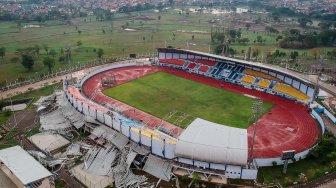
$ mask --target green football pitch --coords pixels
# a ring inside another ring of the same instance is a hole
[[[168,114],[175,111],[186,113],[194,118],[198,117],[209,121],[234,127],[243,128],[247,128],[249,124],[248,119],[252,116],[251,107],[254,100],[255,99],[231,92],[179,77],[166,73],[158,72],[140,78],[121,85],[104,90],[103,93],[108,96],[116,99],[141,110],[160,118],[167,117]],[[270,110],[274,105],[270,103],[264,102],[264,113]],[[186,128],[190,121],[185,120],[181,123],[179,123],[182,128]],[[167,120],[171,123],[176,123],[176,120],[182,117],[173,117]]]

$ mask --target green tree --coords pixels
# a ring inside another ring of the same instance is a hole
[[[270,33],[279,34],[279,31],[275,28],[271,26],[267,26],[266,25],[265,30]]]
[[[3,63],[4,61],[4,60],[6,49],[5,47],[1,47],[0,50],[0,56],[2,57]]]
[[[321,31],[325,31],[330,29],[329,28],[333,25],[332,24],[331,22],[321,22],[317,25],[319,26]]]
[[[256,39],[256,41],[260,43],[260,45],[263,41],[262,36],[258,35]]]
[[[238,53],[237,52],[235,49],[231,48],[229,48],[229,53],[231,56],[232,57],[236,56],[234,55]]]
[[[12,63],[16,63],[20,62],[20,58],[18,57],[14,57],[10,59],[11,64]]]
[[[305,28],[307,25],[308,22],[311,26],[313,23],[310,19],[304,18],[298,18],[298,20],[297,20],[301,27]]]
[[[251,57],[251,47],[249,47],[247,53],[247,57],[245,58],[249,61]]]
[[[192,177],[193,183],[196,187],[198,187],[201,181],[201,177],[196,173],[193,173]]]
[[[283,39],[283,36],[279,35],[278,35],[276,39],[276,43],[277,42],[282,39]]]
[[[246,30],[249,30],[251,26],[251,24],[249,23],[247,23],[245,24]]]
[[[29,71],[31,71],[33,69],[34,61],[33,57],[31,55],[23,54],[21,57],[22,60],[21,61],[22,66],[28,70]]]
[[[168,1],[169,5],[173,6],[175,2],[173,1],[175,0],[170,0]]]
[[[79,48],[82,44],[82,41],[80,40],[78,42],[77,40],[77,45]]]
[[[60,50],[60,55],[64,55],[64,49],[62,47]]]
[[[53,49],[52,48],[49,52],[49,56],[50,54],[54,59],[57,54],[57,52]]]
[[[336,58],[336,49],[331,50],[333,51],[328,51],[327,54],[330,58],[331,59],[332,59]]]
[[[235,39],[237,35],[237,31],[233,29],[234,30],[229,30],[229,32],[228,33],[231,38],[231,39]]]
[[[35,44],[34,46],[34,50],[36,54],[37,58],[40,54],[40,48],[38,44]]]
[[[238,38],[238,43],[243,43],[244,44],[249,43],[249,39],[247,38],[240,38],[239,40]]]
[[[257,60],[261,52],[261,50],[259,46],[257,46],[253,48],[252,51],[252,57],[256,58],[254,59]]]
[[[99,48],[97,52],[97,54],[98,58],[102,58],[104,54],[104,50],[100,48]]]
[[[67,60],[69,64],[71,62],[72,54],[71,49],[72,48],[68,47],[66,48],[65,49],[66,57],[65,55],[66,62]]]
[[[274,21],[274,22],[278,22],[278,24],[281,20],[280,21],[280,17],[279,13],[272,13],[272,15],[271,15]]]
[[[44,44],[43,47],[46,52],[47,56],[49,53],[49,46],[46,44]]]
[[[213,50],[214,53],[218,55],[221,54],[222,54],[228,51],[229,53],[228,45],[219,44],[218,46],[217,44]]]
[[[319,162],[324,162],[326,159],[330,161],[330,160],[334,160],[335,157],[334,152],[336,148],[336,144],[335,139],[334,139],[332,134],[328,133],[326,134],[325,134],[318,145],[309,151],[309,156],[313,158]]]
[[[293,51],[290,53],[290,57],[292,60],[296,60],[299,55],[297,51]]]
[[[48,67],[49,73],[51,73],[51,69],[55,66],[55,59],[51,57],[48,56],[44,58],[43,61],[44,66]]]
[[[20,33],[22,29],[22,24],[21,20],[19,20],[15,23],[17,23],[17,26],[19,30]]]

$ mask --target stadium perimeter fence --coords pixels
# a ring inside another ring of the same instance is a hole
[[[116,57],[109,59],[103,59],[82,63],[78,63],[75,65],[70,65],[69,67],[62,69],[57,70],[59,71],[53,71],[50,73],[43,73],[39,75],[33,76],[35,77],[30,77],[22,81],[17,81],[6,83],[6,86],[0,87],[0,92],[6,91],[12,89],[23,86],[31,84],[48,79],[74,72],[93,67],[97,66],[116,62],[124,60],[129,60],[131,59],[127,56],[119,56],[121,57]],[[143,54],[137,54],[137,58],[144,58],[155,57],[155,53],[147,53]]]

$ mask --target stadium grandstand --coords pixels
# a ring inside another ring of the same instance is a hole
[[[289,95],[293,97],[302,101],[308,101],[309,99],[309,97],[305,94],[295,88],[291,87],[291,86],[280,83],[278,83],[274,88],[275,91],[281,92]]]
[[[251,64],[250,62],[244,61],[235,62],[236,60],[227,58],[224,60],[219,56],[211,58],[201,59],[206,57],[199,56],[200,60],[195,60],[196,55],[187,56],[187,54],[178,54],[180,56],[176,59],[173,59],[178,55],[173,53],[169,53],[159,54],[159,63],[163,66],[168,66],[180,69],[189,70],[193,70],[193,72],[201,74],[207,73],[212,77],[234,83],[236,82],[240,82],[244,84],[253,85],[262,89],[267,89],[271,92],[296,100],[306,103],[312,100],[314,92],[314,86],[307,86],[307,81],[303,82],[298,78],[292,75],[288,75],[284,72],[280,72],[271,67],[263,68]],[[169,50],[171,49],[167,49],[165,51]]]

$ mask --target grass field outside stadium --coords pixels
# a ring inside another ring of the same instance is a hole
[[[104,94],[160,118],[164,117],[171,112],[176,111],[187,113],[193,117],[198,117],[213,122],[239,128],[246,128],[249,126],[248,119],[252,116],[251,107],[254,99],[249,97],[231,92],[179,77],[167,73],[157,72],[115,87],[110,88],[103,91]],[[264,113],[267,113],[275,104],[264,102]],[[181,128],[186,128],[188,121],[181,124]],[[175,119],[170,119],[169,122],[174,123]]]

